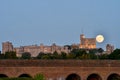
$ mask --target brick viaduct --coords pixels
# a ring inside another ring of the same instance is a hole
[[[112,77],[120,78],[120,61],[118,60],[0,60],[0,77],[23,77],[21,76],[31,77],[29,76],[33,77],[37,74],[42,73],[46,78],[46,80],[112,80]],[[78,79],[75,79],[76,77]],[[72,79],[73,77],[74,79]],[[120,80],[119,78],[118,80]]]

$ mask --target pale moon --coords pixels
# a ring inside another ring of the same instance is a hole
[[[104,40],[104,36],[102,35],[98,35],[96,36],[96,40],[98,43],[102,43]]]

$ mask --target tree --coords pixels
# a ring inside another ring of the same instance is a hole
[[[67,55],[67,59],[75,59],[75,57],[76,55],[72,53],[70,53]]]
[[[120,49],[118,49],[114,50],[109,56],[109,59],[120,59]]]
[[[4,59],[4,54],[0,54],[0,59]]]
[[[59,57],[59,55],[57,51],[55,51],[52,55],[53,59],[58,59]]]
[[[82,54],[82,57],[81,55],[79,59],[90,59],[90,54],[86,53],[84,54]]]
[[[67,58],[67,54],[65,52],[61,52],[61,56],[60,54],[61,58],[62,59],[66,59]]]
[[[103,53],[105,51],[101,48],[99,48],[98,51],[98,53]]]
[[[49,54],[45,54],[40,58],[43,59],[51,59],[51,56]]]
[[[95,54],[99,51],[96,49],[90,49],[89,52],[91,54]]]
[[[98,57],[102,60],[103,59],[108,59],[108,54],[103,54]]]
[[[42,56],[46,55],[44,54],[46,53],[40,52],[37,57],[37,59],[42,59]]]
[[[74,54],[75,54],[75,58],[78,59],[83,59],[83,57],[87,56],[87,52],[83,49],[74,49],[70,52]]]
[[[90,57],[90,59],[97,59],[99,57],[97,55],[93,53],[89,53]]]
[[[25,59],[30,59],[31,58],[31,54],[28,52],[24,52],[23,54],[22,52],[22,57],[20,58]]]
[[[16,52],[12,51],[8,52],[5,52],[4,58],[7,59],[16,59],[17,57],[16,56]]]

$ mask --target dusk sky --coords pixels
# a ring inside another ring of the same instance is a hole
[[[0,44],[1,42],[0,48],[1,50],[2,42],[11,41],[15,47],[19,46],[28,45],[33,45],[35,44],[40,45],[40,43],[42,43],[46,45],[50,45],[53,43],[55,43],[59,45],[64,45],[68,44],[70,45],[74,43],[79,44],[80,42],[79,38],[81,33],[84,33],[86,37],[90,38],[92,37],[96,37],[96,35],[100,34],[104,35],[105,39],[104,43],[98,44],[97,43],[97,47],[100,47],[105,48],[106,44],[111,44],[115,46],[115,48],[120,48],[120,0],[0,0]]]

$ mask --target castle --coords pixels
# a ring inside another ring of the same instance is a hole
[[[79,48],[86,49],[96,49],[96,39],[94,38],[85,38],[84,34],[81,34],[80,37],[80,42],[81,40]]]
[[[18,47],[14,47],[11,42],[3,42],[2,45],[2,53],[4,53],[8,51],[15,51],[16,52],[18,57],[19,57],[23,54],[21,53],[28,52],[30,53],[32,57],[36,57],[40,52],[41,54],[41,52],[46,54],[49,53],[54,53],[56,51],[59,55],[61,52],[70,53],[71,50],[67,48],[69,47],[65,46],[61,46],[57,45],[54,43],[50,46],[48,46],[41,44],[39,46],[37,45],[23,46]],[[75,46],[79,47],[81,49],[96,49],[96,39],[94,38],[85,38],[84,34],[81,34],[80,37],[80,44]],[[113,51],[114,47],[110,45],[107,45],[106,48],[107,52],[111,53]]]
[[[50,46],[45,46],[47,45],[40,44],[40,46],[36,45],[24,46],[17,47],[13,47],[12,43],[10,42],[3,42],[2,45],[2,53],[4,53],[8,51],[15,51],[16,52],[18,57],[19,57],[23,54],[21,53],[28,52],[30,53],[32,57],[36,57],[40,52],[41,54],[41,52],[46,54],[49,53],[54,53],[56,50],[59,55],[61,52],[69,53],[71,51],[67,49],[69,48],[63,46],[59,46],[55,44],[55,43]]]

